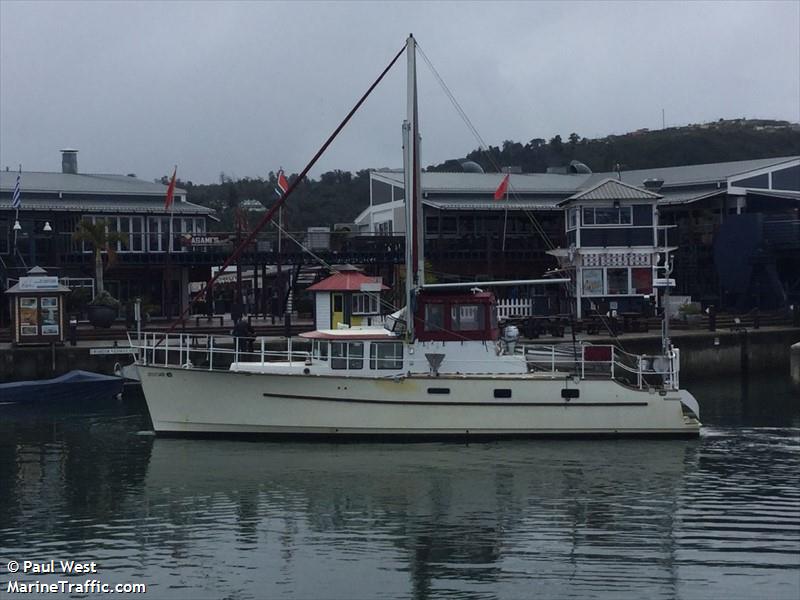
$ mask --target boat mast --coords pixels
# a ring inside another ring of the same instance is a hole
[[[406,43],[407,65],[407,117],[403,124],[404,176],[406,231],[406,324],[409,340],[414,341],[414,293],[424,282],[424,260],[421,233],[422,229],[421,184],[421,173],[419,155],[420,142],[418,112],[416,69],[416,45],[413,35],[409,35]]]

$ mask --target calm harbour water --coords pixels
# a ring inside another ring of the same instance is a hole
[[[146,598],[686,598],[800,598],[800,400],[783,373],[751,379],[745,387],[737,379],[684,383],[700,400],[705,426],[700,440],[522,441],[473,444],[325,444],[159,439],[145,433],[150,423],[141,396],[129,392],[124,400],[73,407],[29,409],[0,405],[0,597],[6,594],[8,560],[72,559],[98,562],[98,579],[106,583],[146,583]],[[63,576],[13,576],[20,581],[56,581]]]

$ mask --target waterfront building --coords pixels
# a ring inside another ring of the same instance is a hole
[[[545,173],[523,174],[510,169],[508,196],[494,201],[494,194],[504,175],[499,173],[465,172],[452,173],[430,172],[422,173],[422,188],[426,253],[439,280],[537,278],[559,265],[549,250],[570,248],[563,201],[610,178],[660,195],[656,203],[659,224],[675,226],[667,230],[668,244],[677,247],[674,256],[675,292],[718,307],[744,310],[755,307],[774,308],[800,301],[800,156],[784,157],[593,174],[582,162]],[[357,231],[378,234],[404,232],[403,180],[401,171],[382,170],[371,173],[369,206],[354,220]],[[530,296],[536,305],[560,311],[564,302],[543,302],[544,289],[511,289],[503,293]],[[620,224],[623,229],[634,225]]]
[[[659,236],[657,203],[661,195],[614,179],[609,178],[571,196],[560,204],[566,212],[566,235],[568,247],[551,250],[550,254],[557,257],[572,278],[571,292],[575,302],[575,316],[580,319],[588,309],[605,314],[611,311],[643,313],[650,309],[657,266],[672,249],[667,246],[664,236]]]
[[[61,281],[71,288],[85,288],[89,299],[94,291],[94,265],[92,249],[86,243],[73,240],[72,235],[81,220],[106,221],[109,230],[123,234],[128,243],[117,243],[118,262],[105,277],[105,287],[114,296],[124,302],[135,297],[142,297],[156,315],[177,314],[188,301],[188,281],[207,278],[209,266],[199,268],[177,257],[192,253],[191,237],[205,235],[213,218],[213,210],[187,202],[185,190],[176,189],[171,210],[165,208],[166,186],[127,175],[82,173],[78,171],[77,150],[65,149],[62,153],[62,170],[58,172],[21,171],[21,207],[17,213],[12,206],[14,189],[19,172],[8,169],[0,172],[0,291],[9,287],[33,265],[37,264],[59,274]]]

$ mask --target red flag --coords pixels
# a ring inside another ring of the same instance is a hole
[[[278,186],[284,195],[288,189],[289,185],[287,180],[282,169],[280,169],[278,173],[277,182]]]
[[[177,167],[176,165],[170,182],[166,193],[165,204],[165,210],[169,210],[172,206],[175,187],[176,181],[176,173]]]
[[[507,173],[497,188],[494,194],[494,201],[501,200],[506,193],[508,188],[509,179],[509,175]]]

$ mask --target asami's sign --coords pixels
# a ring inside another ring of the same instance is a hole
[[[191,246],[213,246],[228,244],[228,236],[210,235],[183,235],[183,244]]]

